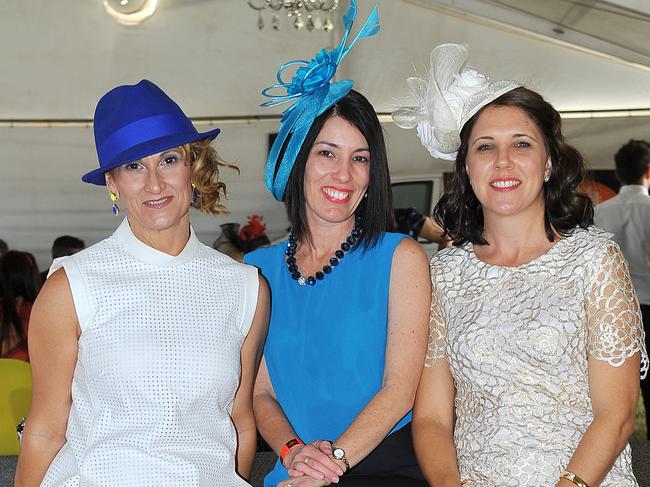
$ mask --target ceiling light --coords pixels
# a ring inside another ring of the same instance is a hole
[[[154,14],[157,7],[158,0],[102,0],[105,9],[108,14],[115,19],[118,23],[131,26],[140,24],[148,19]]]

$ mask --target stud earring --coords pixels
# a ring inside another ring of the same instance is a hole
[[[115,217],[119,216],[120,210],[117,204],[118,197],[114,192],[110,191],[109,194],[110,199],[112,203],[112,211]]]
[[[544,181],[545,183],[549,181],[550,179],[550,175],[546,175],[544,178]]]

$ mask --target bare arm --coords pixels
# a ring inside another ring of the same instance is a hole
[[[35,303],[31,314],[28,338],[33,382],[32,403],[23,435],[23,442],[16,473],[15,486],[20,487],[39,486],[51,462],[66,441],[65,435],[71,404],[71,384],[77,358],[79,328],[70,288],[64,270],[60,269],[48,278]]]
[[[249,331],[241,349],[241,375],[240,384],[235,397],[231,416],[237,432],[238,441],[237,456],[237,472],[244,478],[248,479],[251,472],[256,449],[256,427],[253,409],[253,388],[263,349],[268,327],[270,300],[268,287],[265,278],[259,277],[259,288],[256,311]]]
[[[626,262],[618,247],[611,245],[601,264],[601,268],[595,277],[594,285],[587,298],[586,308],[587,314],[589,361],[588,359],[589,391],[583,392],[590,395],[592,400],[593,420],[580,442],[568,466],[559,466],[574,473],[593,487],[598,486],[605,477],[633,431],[639,389],[641,349],[643,351],[643,339],[642,322],[638,303],[634,293]],[[562,478],[556,485],[570,487],[573,483]],[[601,337],[605,337],[606,343],[600,344]]]
[[[262,358],[259,372],[256,379],[253,404],[259,431],[276,453],[279,455],[285,444],[290,440],[298,437],[290,424],[278,402],[272,387],[265,360]],[[314,479],[321,480],[326,479],[325,486],[330,482],[338,482],[338,476],[343,474],[343,470],[314,444],[294,446],[287,454],[284,460],[285,467],[289,467],[289,472],[295,476],[308,475]],[[309,465],[303,462],[309,457]],[[295,469],[290,469],[291,464],[295,465]]]
[[[419,464],[425,477],[431,486],[435,487],[460,486],[460,479],[457,463],[456,451],[453,439],[455,390],[453,380],[450,373],[447,358],[443,357],[435,361],[431,367],[426,367],[423,372],[418,390],[414,408],[412,429],[415,449]]]
[[[421,246],[412,240],[404,238],[398,246],[393,257],[389,296],[388,331],[383,381],[381,390],[373,397],[348,428],[335,442],[336,446],[343,448],[350,465],[354,466],[366,457],[386,436],[394,426],[413,406],[416,391],[422,369],[426,347],[431,291],[427,257]]]
[[[446,325],[440,300],[432,277],[432,295],[429,322],[429,341],[427,357],[418,390],[413,413],[413,435],[416,454],[420,466],[428,482],[433,486],[460,486],[460,479],[455,446],[453,439],[455,387],[446,355]],[[432,267],[432,276],[436,269]]]
[[[436,221],[431,217],[427,216],[424,221],[419,236],[429,241],[432,241],[441,244],[450,240],[443,236],[444,232],[444,229],[438,225]]]
[[[592,487],[598,487],[609,471],[615,459],[620,453],[634,429],[634,422],[639,389],[639,353],[635,357],[628,359],[621,367],[613,367],[607,363],[589,359],[589,381],[594,419],[584,435],[566,469],[576,474]],[[557,486],[569,487],[575,484],[563,478]]]

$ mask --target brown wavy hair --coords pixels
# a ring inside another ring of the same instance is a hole
[[[219,172],[221,168],[229,168],[234,170],[239,174],[239,169],[236,165],[223,161],[211,144],[212,140],[207,138],[183,145],[179,148],[184,154],[191,166],[191,180],[198,197],[192,202],[191,206],[203,212],[213,215],[227,215],[228,211],[221,201],[228,198],[226,184],[219,180]]]
[[[585,176],[585,164],[580,152],[567,142],[561,130],[561,116],[541,95],[527,88],[519,87],[499,97],[484,107],[463,126],[460,133],[461,143],[455,163],[455,168],[449,186],[434,209],[434,219],[444,230],[446,235],[458,246],[468,241],[474,244],[485,245],[489,243],[483,238],[484,222],[482,207],[471,187],[466,169],[466,161],[471,130],[485,108],[491,106],[507,106],[522,109],[536,125],[543,136],[546,150],[552,161],[550,180],[543,185],[545,204],[544,224],[549,241],[554,241],[557,235],[564,237],[570,235],[576,227],[586,228],[593,223],[593,205],[588,196],[577,191],[578,186]]]

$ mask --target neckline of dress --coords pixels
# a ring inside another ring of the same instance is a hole
[[[338,281],[338,278],[336,277],[337,271],[342,265],[344,269],[350,264],[345,264],[346,260],[348,261],[356,259],[358,252],[363,250],[356,246],[348,252],[346,252],[344,258],[340,259],[338,265],[323,280],[318,282],[316,286],[302,285],[298,285],[289,272],[287,272],[286,257],[285,251],[289,239],[286,239],[281,242],[278,245],[281,250],[281,255],[282,271],[285,276],[292,285],[290,286],[299,290],[303,289],[313,289],[320,286],[321,288],[329,286],[329,283]]]
[[[585,230],[577,226],[571,234],[565,237],[561,237],[545,252],[533,258],[527,262],[513,266],[509,266],[493,264],[484,261],[477,256],[475,252],[473,243],[469,242],[465,244],[466,249],[475,261],[479,263],[479,265],[489,268],[500,269],[512,271],[528,267],[533,265],[544,259],[553,255],[566,244],[564,242],[572,239],[577,235],[581,233]]]
[[[128,218],[126,216],[114,233],[114,237],[121,242],[129,254],[138,260],[144,263],[156,266],[165,267],[177,266],[190,261],[196,256],[199,247],[199,243],[191,224],[190,227],[190,236],[182,251],[176,256],[168,254],[151,247],[140,240],[134,235],[128,222]]]

